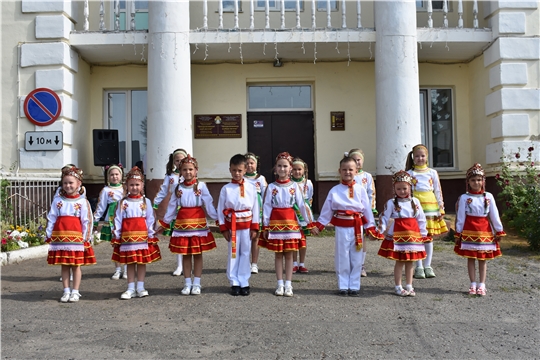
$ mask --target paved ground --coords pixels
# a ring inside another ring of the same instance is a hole
[[[219,358],[280,359],[303,358],[309,359],[374,358],[540,358],[539,304],[540,290],[540,265],[537,257],[527,257],[515,251],[490,263],[488,270],[488,295],[482,298],[465,295],[469,284],[464,260],[452,254],[452,244],[436,241],[434,267],[438,278],[415,281],[417,298],[401,298],[393,295],[393,262],[375,256],[379,243],[369,242],[367,261],[369,276],[362,280],[361,297],[338,297],[333,266],[333,238],[308,239],[308,274],[294,276],[294,298],[274,297],[273,254],[261,249],[260,274],[252,276],[252,296],[234,297],[228,295],[229,288],[224,271],[226,260],[225,241],[218,238],[218,249],[205,255],[202,296],[180,296],[183,278],[170,276],[175,264],[165,242],[161,242],[163,261],[149,266],[146,287],[150,294],[147,298],[122,301],[118,297],[126,288],[126,280],[109,280],[113,268],[110,262],[111,248],[106,242],[95,246],[98,265],[84,268],[80,303],[64,305],[58,301],[62,292],[59,267],[48,266],[44,259],[27,261],[21,264],[2,267],[1,298],[2,358]]]

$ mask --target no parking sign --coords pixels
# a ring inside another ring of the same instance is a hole
[[[47,88],[38,88],[29,93],[24,102],[24,111],[27,118],[36,125],[41,126],[46,126],[52,124],[60,116],[61,110],[61,101],[57,94],[53,91]]]

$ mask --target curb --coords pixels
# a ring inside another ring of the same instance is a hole
[[[37,246],[6,252],[1,252],[1,266],[17,264],[23,261],[32,259],[41,258],[47,256],[48,252],[49,244]]]

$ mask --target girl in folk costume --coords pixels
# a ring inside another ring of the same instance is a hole
[[[47,218],[48,222],[46,230],[47,243],[49,243],[48,260],[48,265],[61,265],[64,292],[60,302],[77,302],[81,296],[79,290],[82,275],[80,265],[91,265],[96,263],[93,249],[90,244],[92,225],[93,220],[90,206],[87,200],[83,195],[82,183],[83,177],[82,170],[75,167],[64,167],[62,171],[62,187],[58,196],[54,198]],[[70,269],[73,274],[73,290],[70,289]]]
[[[426,228],[431,240],[434,235],[446,233],[448,229],[443,219],[444,211],[444,205],[442,192],[437,171],[428,167],[428,150],[424,145],[420,144],[413,147],[413,149],[408,155],[406,165],[406,170],[412,177],[412,195],[419,200],[426,218]],[[433,250],[433,242],[430,240],[425,243],[426,256],[425,261],[421,260],[417,261],[414,277],[418,279],[430,278],[434,278],[435,274],[431,265]]]
[[[121,299],[127,300],[135,296],[142,297],[149,296],[148,292],[144,287],[144,283],[146,271],[146,264],[161,260],[160,248],[156,243],[160,240],[155,236],[154,227],[155,219],[150,200],[145,197],[143,193],[144,176],[138,167],[133,167],[126,176],[127,195],[118,204],[114,219],[113,238],[110,244],[114,247],[112,261],[122,264],[127,264],[127,274],[128,290],[121,294]],[[135,276],[137,276],[137,286],[135,289]]]
[[[376,209],[376,193],[373,178],[371,174],[363,170],[364,156],[364,152],[360,149],[352,149],[345,155],[354,159],[356,163],[358,169],[355,178],[356,183],[361,184],[367,192],[368,198],[370,202],[372,211],[374,216],[377,216],[378,213]],[[366,256],[367,248],[364,243],[363,250],[361,277],[366,277],[367,273],[365,269],[365,260]]]
[[[117,165],[113,164],[105,167],[106,175],[105,173],[106,185],[100,192],[97,207],[94,213],[94,228],[97,229],[99,220],[105,212],[107,213],[106,220],[101,228],[100,239],[102,241],[111,241],[112,237],[112,228],[114,224],[114,215],[117,207],[118,201],[124,197],[124,189],[122,185],[123,175],[123,169],[121,164]],[[122,275],[122,269],[119,263],[115,263],[115,272],[110,279],[117,280],[122,276],[124,279],[127,279],[127,265],[124,266],[123,277]]]
[[[181,160],[187,156],[187,152],[183,149],[180,148],[175,150],[169,155],[169,159],[166,165],[166,175],[158,193],[154,199],[153,207],[156,211],[159,205],[168,195],[172,194],[178,183],[182,181],[179,168]],[[177,267],[172,274],[174,276],[178,276],[182,275],[183,267],[182,255],[177,254]],[[167,229],[162,233],[167,236],[170,236],[172,232],[171,229]]]
[[[267,182],[264,176],[260,172],[260,166],[259,157],[253,153],[249,152],[245,154],[246,160],[246,173],[243,177],[249,182],[256,186],[260,212],[259,217],[261,222],[260,227],[262,230],[262,196],[265,192],[267,187]],[[251,274],[258,274],[258,265],[257,265],[259,254],[259,249],[257,245],[258,239],[256,238],[252,240],[251,253]]]
[[[163,220],[159,222],[161,227],[167,229],[171,228],[173,231],[169,246],[171,252],[183,255],[183,262],[185,285],[181,292],[182,295],[201,295],[201,286],[200,282],[203,268],[203,252],[209,251],[216,248],[216,242],[208,227],[206,219],[206,213],[212,219],[217,220],[217,213],[213,205],[213,199],[205,183],[198,181],[197,177],[198,165],[196,159],[189,155],[181,161],[179,167],[182,177],[182,181],[176,187],[170,199],[166,214]],[[192,284],[191,274],[192,265],[194,277]]]
[[[387,201],[379,222],[379,229],[381,233],[386,232],[386,236],[380,247],[378,255],[396,261],[394,269],[395,293],[399,296],[416,296],[415,291],[412,286],[414,261],[426,258],[425,243],[429,236],[426,227],[426,219],[419,200],[411,196],[412,177],[406,171],[400,171],[393,175],[394,198]],[[401,282],[403,265],[405,265],[406,289],[402,288]]]
[[[318,230],[323,230],[328,223],[332,223],[335,227],[335,267],[338,283],[339,294],[343,296],[359,296],[361,281],[361,271],[362,259],[364,252],[362,251],[364,234],[362,228],[364,228],[367,234],[376,240],[381,237],[375,227],[375,222],[366,191],[361,185],[356,183],[355,178],[357,168],[355,160],[350,157],[345,157],[340,162],[339,172],[341,183],[333,187],[328,194],[320,213],[318,220],[315,225]]]
[[[456,241],[454,252],[458,255],[468,259],[468,271],[471,283],[468,294],[486,296],[485,284],[487,272],[487,261],[503,255],[498,244],[501,237],[506,236],[499,215],[493,195],[485,190],[485,178],[484,171],[480,164],[476,163],[467,172],[466,178],[467,184],[467,192],[458,199],[456,209],[456,231],[455,235]],[[477,288],[476,277],[475,260],[478,260],[480,282]]]
[[[293,267],[293,252],[306,246],[305,238],[302,233],[302,229],[299,224],[293,207],[296,205],[300,210],[301,215],[305,219],[309,218],[305,208],[301,189],[290,179],[293,159],[287,152],[282,152],[277,156],[274,170],[277,175],[278,179],[267,186],[263,201],[263,233],[258,245],[276,253],[275,254],[275,268],[277,280],[275,295],[293,297],[292,279]],[[283,256],[285,256],[285,285],[283,281]],[[311,227],[312,223],[307,225]]]
[[[308,166],[301,158],[294,158],[293,163],[292,174],[291,179],[298,184],[304,199],[304,205],[306,212],[308,215],[308,219],[304,219],[301,214],[299,209],[295,206],[294,208],[300,225],[302,227],[304,236],[308,235],[310,230],[307,226],[308,224],[313,223],[313,215],[311,207],[314,189],[313,184],[308,178]],[[297,251],[293,252],[293,273],[307,273],[309,272],[305,265],[305,260],[307,248],[299,248],[299,255],[300,263],[297,262]]]

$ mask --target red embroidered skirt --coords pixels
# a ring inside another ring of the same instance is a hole
[[[50,265],[62,265],[75,266],[94,265],[96,261],[93,249],[89,242],[83,242],[82,225],[79,217],[71,216],[59,216],[53,228],[48,254],[47,263]]]
[[[157,237],[149,238],[145,218],[140,217],[123,219],[122,224],[122,233],[119,245],[113,241],[113,249],[112,261],[122,264],[147,264],[161,260],[161,256],[159,247],[157,243],[159,240]]]
[[[257,246],[262,247],[274,252],[296,251],[306,247],[306,240],[298,221],[295,212],[293,208],[273,208],[270,217],[270,223],[267,229],[268,231],[268,239],[264,239],[264,232],[262,232]]]
[[[379,250],[378,255],[392,260],[401,261],[412,261],[421,260],[426,258],[426,254],[424,246],[424,240],[420,233],[417,220],[414,218],[398,218],[394,220],[394,233],[392,238],[387,237],[383,241]]]
[[[482,260],[490,260],[502,256],[502,253],[498,242],[495,242],[492,228],[487,217],[469,216],[466,217],[462,233],[460,239],[457,240],[453,251],[458,255],[467,258]]]

